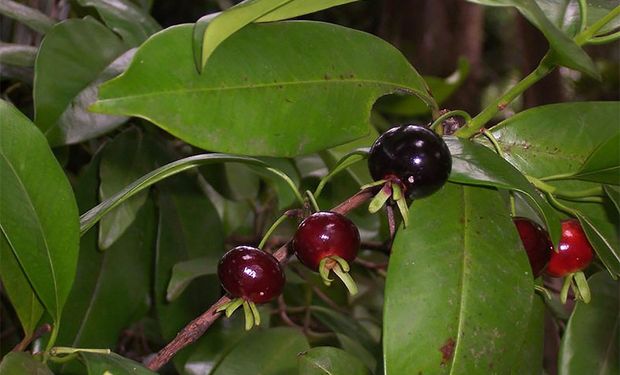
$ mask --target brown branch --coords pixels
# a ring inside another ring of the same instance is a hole
[[[205,312],[187,325],[177,334],[175,338],[156,354],[146,365],[151,370],[156,371],[169,362],[176,353],[188,345],[194,342],[202,336],[207,330],[223,313],[216,311],[218,307],[230,301],[229,296],[223,296]],[[343,215],[360,206],[370,199],[373,195],[372,189],[366,189],[360,191],[342,203],[332,209],[332,211]],[[280,247],[273,255],[280,263],[285,263],[289,256],[289,241]]]
[[[50,324],[46,323],[39,327],[31,334],[27,336],[11,350],[16,352],[23,351],[27,348],[30,343],[44,335],[51,332],[52,328]]]

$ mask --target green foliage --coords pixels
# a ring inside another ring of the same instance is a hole
[[[162,373],[190,375],[389,374],[541,374],[551,360],[557,360],[562,375],[618,373],[618,296],[620,259],[620,101],[600,101],[560,103],[525,109],[495,125],[492,118],[540,79],[561,65],[597,77],[597,66],[581,46],[609,42],[619,37],[620,7],[612,0],[474,0],[479,4],[515,8],[546,36],[551,50],[536,69],[476,115],[457,108],[447,116],[460,116],[466,125],[454,135],[444,135],[438,104],[457,97],[469,76],[469,63],[462,59],[450,77],[421,76],[394,46],[370,34],[323,21],[283,21],[354,1],[350,0],[248,0],[195,22],[162,29],[150,12],[150,0],[75,0],[70,13],[58,3],[52,16],[12,1],[0,2],[0,14],[39,32],[25,44],[23,37],[0,43],[3,100],[0,104],[0,267],[2,303],[2,337],[12,337],[2,348],[1,375],[155,374],[145,364],[160,372],[157,352],[170,342]],[[410,202],[407,228],[389,214],[394,206],[371,216],[366,206],[381,186],[359,188],[372,182],[365,160],[376,137],[396,119],[432,124],[452,152],[452,169],[448,184],[432,196]],[[561,237],[561,219],[578,218],[597,256],[585,271],[592,293],[592,303],[577,302],[573,310],[557,304],[557,294],[548,278],[534,280],[511,216],[523,215],[543,224],[556,245]],[[336,207],[358,225],[363,245],[357,259],[349,263],[360,293],[351,297],[339,282],[327,288],[318,275],[299,264],[287,244],[301,219],[311,213],[313,199],[324,210]],[[274,253],[284,268],[287,282],[283,296],[258,308],[263,324],[246,333],[242,313],[221,317],[214,305],[223,292],[216,276],[220,256],[234,245],[258,245],[268,232],[264,250]],[[545,328],[545,316],[568,323],[558,335]],[[542,343],[562,338],[558,358],[550,358]],[[546,287],[553,298],[545,301],[534,292]],[[2,33],[12,33],[13,22]]]
[[[90,108],[101,113],[141,116],[193,145],[214,151],[249,155],[294,156],[313,152],[361,137],[368,133],[368,114],[375,99],[384,94],[397,91],[409,92],[419,96],[431,106],[435,102],[427,93],[424,81],[395,48],[373,36],[333,25],[310,22],[286,22],[264,25],[250,25],[231,36],[212,56],[204,73],[198,75],[191,60],[191,47],[185,43],[191,34],[191,26],[176,26],[154,36],[140,48],[126,73],[102,86],[99,100]],[[237,55],[240,50],[254,62],[250,65]],[[302,55],[307,48],[315,50],[314,55]],[[371,60],[364,58],[369,54],[376,57]],[[167,53],[174,47],[176,54]],[[165,72],[175,71],[173,77]]]
[[[528,263],[513,224],[499,194],[491,189],[449,184],[432,196],[414,203],[410,208],[410,220],[416,224],[399,230],[394,242],[387,277],[385,294],[383,346],[387,373],[482,373],[489,371],[505,373],[515,365],[520,348],[514,344],[523,340],[532,306],[533,285]],[[501,314],[497,314],[497,306],[505,306]],[[442,212],[438,220],[437,212]]]
[[[59,324],[63,308],[74,280],[78,251],[78,233],[77,208],[71,188],[63,171],[56,161],[45,139],[38,129],[23,115],[16,108],[4,101],[0,101],[0,116],[3,120],[0,124],[0,176],[2,196],[0,203],[0,225],[5,240],[0,242],[3,248],[2,253],[12,252],[37,296],[55,322]],[[36,319],[37,304],[28,292],[23,299],[20,295],[18,303],[27,305],[20,311],[26,311],[28,306],[34,308],[32,317],[20,316],[20,320],[29,322],[26,328],[31,331]],[[10,276],[18,277],[13,282],[23,291],[23,278],[18,270],[14,270]]]
[[[620,371],[620,363],[618,355],[620,336],[620,302],[619,298],[620,292],[618,281],[613,281],[603,273],[598,273],[588,278],[592,294],[592,301],[589,305],[578,302],[566,328],[566,332],[561,342],[559,365],[559,374],[563,375],[584,373],[613,374]]]

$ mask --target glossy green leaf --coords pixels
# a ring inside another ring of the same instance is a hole
[[[545,222],[553,243],[558,244],[561,233],[561,227],[559,218],[556,212],[520,172],[496,153],[489,149],[476,143],[452,137],[444,137],[446,143],[450,149],[453,164],[450,177],[450,181],[462,184],[489,186],[516,191],[523,194],[531,205],[536,208]]]
[[[94,7],[108,27],[120,35],[127,45],[132,47],[136,47],[143,43],[149,36],[159,31],[161,28],[157,22],[146,12],[129,0],[77,0],[77,3],[85,7]]]
[[[62,346],[90,348],[114,348],[122,331],[141,318],[148,311],[151,294],[153,251],[155,236],[155,211],[153,203],[150,199],[137,213],[135,220],[112,246],[103,252],[98,249],[96,231],[91,231],[82,237],[76,278],[80,282],[74,284],[66,304],[65,311],[70,312],[70,318],[64,322],[59,333],[57,345]],[[99,180],[98,175],[100,154],[98,154],[87,170],[80,178],[76,187],[76,197],[81,210],[90,207],[97,201]]]
[[[0,62],[3,64],[25,67],[32,67],[34,64],[37,51],[37,48],[32,46],[17,44],[0,42]]]
[[[372,373],[357,358],[346,352],[340,349],[332,347],[316,347],[299,354],[299,375],[369,375]]]
[[[16,20],[24,24],[34,30],[44,34],[52,28],[56,22],[51,18],[39,11],[35,9],[12,0],[3,0],[0,4],[0,14]]]
[[[533,301],[532,310],[528,326],[524,335],[524,342],[520,345],[520,349],[515,366],[511,369],[511,374],[516,375],[522,375],[526,374],[539,375],[543,374],[544,337],[545,331],[544,327],[545,323],[545,304],[541,296],[535,296]]]
[[[24,352],[11,352],[6,355],[0,363],[0,375],[54,375],[52,371],[43,363],[33,358],[33,356]]]
[[[464,58],[459,58],[457,68],[454,72],[447,77],[423,76],[424,79],[437,103],[441,104],[451,97],[461,86],[469,74],[470,66],[469,62]],[[380,98],[374,107],[383,113],[402,116],[419,116],[427,113],[431,110],[418,98],[414,96],[391,95]]]
[[[331,7],[352,2],[357,0],[316,0],[312,1],[302,0],[249,0],[238,4],[217,15],[209,15],[202,18],[197,22],[194,28],[194,53],[198,70],[202,71],[207,61],[213,52],[225,39],[251,22],[269,22],[282,20],[322,10]]]
[[[524,173],[538,178],[575,172],[579,170],[591,153],[602,144],[617,133],[617,128],[610,125],[620,123],[620,102],[577,102],[546,105],[526,110],[513,116],[492,128],[491,132],[496,138],[506,156],[507,160]]]
[[[196,72],[187,40],[191,38],[191,26],[185,25],[170,28],[149,39],[138,51],[128,70],[121,76],[101,86],[100,99],[90,108],[101,113],[139,116],[147,119],[187,142],[207,150],[250,155],[293,156],[313,152],[350,141],[368,134],[370,109],[376,97],[392,92],[403,91],[418,95],[430,105],[435,105],[427,93],[425,83],[398,50],[374,36],[331,24],[300,21],[247,26],[227,39],[214,53],[209,61],[209,68],[202,75]],[[254,63],[238,58],[240,51]]]
[[[312,306],[311,309],[313,315],[322,323],[334,332],[347,335],[358,342],[367,350],[374,355],[379,352],[378,344],[364,327],[350,317],[328,308],[317,306]]]
[[[101,83],[115,77],[124,71],[129,64],[135,52],[135,48],[126,52],[120,56],[109,65],[99,74],[95,80],[90,83],[76,95],[58,120],[57,125],[61,134],[59,142],[62,144],[76,144],[99,136],[109,132],[127,121],[129,117],[123,116],[113,116],[98,114],[88,111],[88,107],[97,100],[98,88]]]
[[[347,335],[339,333],[336,334],[341,347],[344,351],[352,355],[362,362],[367,368],[372,369],[376,369],[378,362],[381,360],[379,352],[375,356],[365,348],[358,342],[353,339]]]
[[[78,251],[79,234],[78,229],[78,211],[70,185],[62,169],[58,164],[45,139],[32,122],[11,105],[4,101],[0,101],[0,116],[3,120],[0,124],[0,189],[2,197],[12,197],[0,200],[0,227],[14,254],[40,300],[56,323],[58,323],[64,305],[74,280]]]
[[[383,347],[385,372],[389,374],[449,374],[508,373],[514,365],[521,347],[514,344],[522,341],[529,321],[533,294],[533,279],[527,257],[510,216],[499,193],[491,189],[450,184],[431,196],[413,202],[410,211],[412,225],[406,229],[400,228],[393,243],[385,290]],[[503,312],[498,314],[498,305]]]
[[[213,153],[211,154],[200,154],[177,160],[158,168],[136,180],[117,193],[81,215],[80,220],[80,232],[83,234],[95,225],[102,217],[122,203],[154,184],[178,173],[203,165],[214,163],[235,162],[259,166],[263,167],[273,175],[285,181],[290,181],[290,178],[283,173],[270,167],[258,159],[240,156]]]
[[[146,137],[135,127],[122,133],[106,146],[102,153],[100,169],[100,185],[99,189],[101,201],[104,201],[120,191],[132,182],[153,169],[155,165],[150,147],[150,139]],[[131,197],[101,218],[99,229],[99,250],[104,250],[111,246],[124,232],[134,220],[137,213],[147,199],[146,191]]]
[[[51,29],[41,43],[35,64],[34,96],[35,108],[35,122],[46,136],[51,145],[60,145],[66,142],[63,128],[59,124],[59,119],[77,95],[93,81],[98,77],[103,70],[127,49],[119,38],[110,30],[103,25],[91,18],[72,19],[61,22]],[[95,44],[99,48],[92,48]]]
[[[202,276],[217,274],[217,264],[220,259],[213,257],[200,257],[180,262],[174,265],[172,269],[172,274],[167,289],[166,296],[166,300],[170,302],[179,297],[192,281]]]
[[[44,310],[21,267],[11,249],[11,247],[7,241],[3,233],[0,237],[0,279],[2,282],[3,290],[8,296],[12,306],[18,317],[25,335],[28,336],[34,332],[43,314]]]
[[[600,75],[594,63],[584,50],[579,47],[571,38],[552,23],[547,16],[539,6],[535,0],[468,0],[468,1],[485,5],[496,6],[510,6],[514,7],[537,28],[544,34],[554,52],[555,60],[560,64],[583,72],[593,77],[599,77]]]
[[[297,367],[297,354],[310,348],[306,339],[298,330],[290,328],[280,327],[266,330],[257,330],[246,336],[239,344],[235,346],[212,373],[214,375],[240,375],[255,374],[268,375],[295,374]]]
[[[581,16],[578,3],[574,0],[561,0],[557,1],[539,0],[535,0],[549,19],[559,28],[565,31],[568,35],[573,36],[578,33],[581,20]],[[587,10],[587,17],[586,26],[590,26],[604,16],[615,7],[619,5],[617,0],[586,0]],[[620,17],[616,17],[599,31],[598,34],[604,34],[620,26]]]
[[[224,234],[222,226],[214,206],[198,187],[196,181],[185,175],[179,175],[158,185],[159,222],[156,251],[155,274],[155,304],[159,323],[164,339],[172,339],[180,329],[208,308],[218,297],[221,288],[215,277],[200,278],[191,283],[178,298],[171,302],[167,300],[167,292],[173,273],[173,267],[180,262],[206,258],[218,260],[224,252]]]
[[[577,179],[596,182],[620,185],[620,133],[618,133],[599,146],[588,158],[578,172],[573,177]]]
[[[592,299],[589,305],[578,301],[569,321],[561,343],[558,366],[559,374],[564,375],[593,374],[606,375],[618,374],[620,370],[620,356],[618,356],[620,339],[620,283],[610,279],[606,273],[600,272],[589,278],[588,282],[592,293]]]
[[[87,369],[89,375],[156,375],[156,373],[149,370],[139,363],[114,353],[108,354],[104,354],[84,352],[79,352],[79,356],[84,363]]]
[[[606,185],[604,185],[604,189],[608,197],[612,202],[619,213],[620,211],[620,187],[616,186]]]

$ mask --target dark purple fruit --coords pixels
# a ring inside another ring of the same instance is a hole
[[[450,174],[452,163],[450,151],[441,137],[431,130],[425,127],[416,125],[403,125],[388,130],[377,139],[370,150],[368,162],[370,173],[375,181],[384,179],[389,180],[399,179],[406,196],[410,198],[419,198],[427,196],[440,189],[446,182]]]
[[[516,217],[512,220],[516,226],[531,266],[534,277],[535,278],[540,275],[547,265],[553,252],[553,246],[547,231],[538,224],[531,220],[523,217]]]
[[[325,212],[321,211],[313,214],[302,221],[294,235],[292,245],[298,259],[306,266],[315,271],[319,271],[319,266],[322,260],[329,257],[336,256],[341,258],[348,262],[353,261],[357,255],[360,247],[360,238],[358,229],[351,221],[344,216],[333,212]]]
[[[270,254],[253,247],[247,246],[238,246],[227,252],[221,259],[218,265],[218,277],[223,288],[234,298],[241,298],[247,301],[257,303],[264,303],[269,301],[281,294],[285,283],[285,278],[283,270],[277,260]]]

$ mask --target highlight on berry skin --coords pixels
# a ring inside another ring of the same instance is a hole
[[[227,252],[220,260],[218,264],[218,276],[222,287],[231,296],[231,301],[218,307],[217,311],[225,311],[226,316],[230,317],[238,307],[243,306],[245,317],[245,327],[248,331],[255,325],[260,325],[261,320],[256,304],[262,304],[272,300],[281,294],[285,283],[285,277],[283,269],[277,259],[270,254],[257,248],[246,246],[238,246]]]

